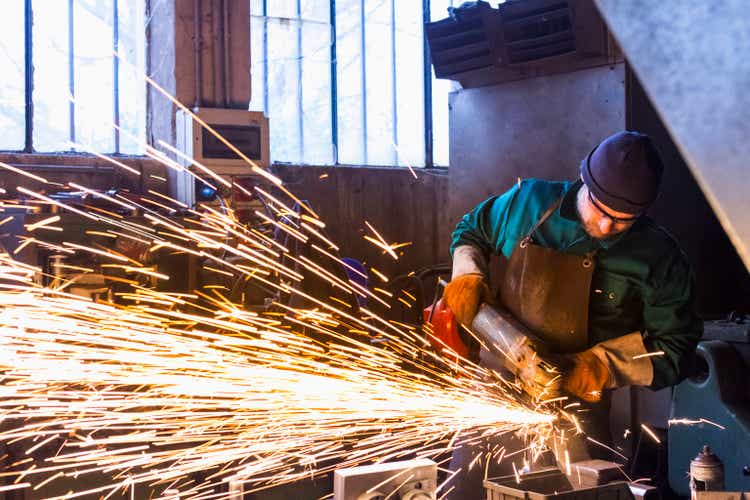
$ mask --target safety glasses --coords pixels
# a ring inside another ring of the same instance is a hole
[[[638,215],[630,217],[616,217],[608,213],[593,196],[590,189],[587,188],[587,192],[589,200],[594,207],[599,211],[601,215],[609,219],[614,223],[625,224],[630,224],[636,221],[640,216]]]

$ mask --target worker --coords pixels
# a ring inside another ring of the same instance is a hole
[[[444,292],[444,299],[460,323],[470,327],[481,303],[496,301],[537,336],[561,367],[560,385],[565,393],[588,406],[589,412],[584,418],[586,432],[604,442],[611,441],[608,427],[610,391],[630,384],[658,389],[676,384],[682,379],[702,332],[702,323],[694,312],[692,274],[686,257],[673,237],[645,214],[658,195],[664,166],[649,136],[625,130],[603,140],[580,163],[580,178],[573,182],[557,182],[533,179],[523,180],[503,194],[483,201],[460,220],[453,234],[451,249],[453,259],[452,278]],[[477,451],[465,446],[454,452],[451,464],[453,471],[463,466],[450,498],[483,499],[483,467],[466,470]],[[488,263],[491,253],[509,258],[496,298],[489,292]]]

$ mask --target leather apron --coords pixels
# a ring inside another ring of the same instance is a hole
[[[533,240],[533,235],[562,203],[561,198],[552,204],[512,251],[499,292],[499,300],[512,315],[538,336],[548,349],[557,353],[572,353],[582,351],[588,347],[588,319],[590,288],[595,265],[595,252],[582,256],[566,253],[538,245]]]

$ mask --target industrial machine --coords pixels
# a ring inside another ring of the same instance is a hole
[[[724,478],[725,488],[730,491],[750,491],[750,388],[748,374],[750,370],[750,320],[742,316],[733,316],[723,321],[706,322],[703,342],[699,344],[697,351],[699,361],[697,373],[676,387],[673,396],[668,437],[669,483],[671,488],[680,495],[689,495],[687,476],[691,461],[700,446],[707,445],[724,464]]]

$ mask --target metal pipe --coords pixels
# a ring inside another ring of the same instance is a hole
[[[495,308],[484,303],[481,306],[471,325],[472,329],[481,339],[486,344],[488,349],[495,354],[505,358],[505,353],[513,353],[522,343],[526,342],[530,335],[524,328],[509,320],[508,315],[502,314]]]
[[[330,0],[330,9],[331,41],[330,55],[331,65],[331,123],[333,156],[332,161],[333,165],[338,165],[338,120],[337,87],[337,42],[336,19],[336,0]]]
[[[542,358],[537,355],[534,346],[540,344],[538,339],[526,328],[507,313],[486,304],[482,304],[471,325],[471,329],[479,338],[505,369],[517,377],[525,391],[534,398],[551,397],[555,395],[556,388],[553,384],[557,374],[553,371],[549,370]]]
[[[24,23],[25,65],[25,137],[24,152],[29,153],[33,152],[33,57],[33,45],[32,41],[33,37],[33,13],[31,0],[25,0],[24,9],[25,18]]]

